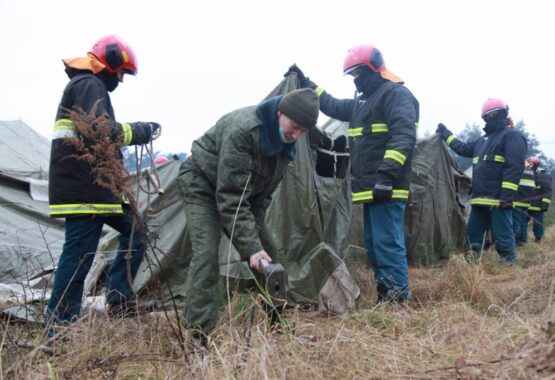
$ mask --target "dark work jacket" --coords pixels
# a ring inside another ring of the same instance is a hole
[[[535,188],[535,174],[533,169],[529,168],[525,168],[519,182],[518,193],[513,206],[525,208],[529,208],[531,204],[530,203],[532,199]]]
[[[349,145],[351,161],[352,202],[373,202],[372,190],[377,182],[392,182],[393,188],[393,200],[407,200],[410,188],[411,172],[411,160],[416,141],[417,128],[419,119],[419,105],[417,100],[407,88],[402,85],[384,79],[372,93],[360,95],[354,99],[336,99],[319,87],[315,90],[320,96],[320,109],[327,115],[336,119],[349,122]]]
[[[465,157],[472,157],[473,166],[472,173],[472,189],[471,204],[478,206],[499,206],[500,200],[513,201],[517,199],[518,186],[523,172],[527,149],[526,139],[517,131],[506,126],[490,134],[487,134],[470,143],[466,143],[458,139],[452,134],[445,139],[448,146],[458,154]]]
[[[530,209],[532,211],[547,211],[549,206],[551,202],[552,194],[552,180],[551,175],[542,168],[537,168],[534,170],[536,186],[533,193]]]
[[[83,160],[79,160],[71,156],[77,153],[74,146],[65,142],[66,137],[72,138],[79,137],[73,122],[68,116],[68,110],[82,110],[87,113],[91,112],[96,105],[95,116],[105,116],[113,124],[111,137],[113,141],[119,141],[124,145],[147,143],[150,139],[151,131],[144,128],[134,127],[130,124],[116,122],[109,94],[103,82],[89,71],[68,69],[69,82],[64,90],[61,101],[58,107],[52,140],[49,173],[49,200],[51,217],[71,217],[93,215],[114,215],[123,214],[122,194],[114,194],[109,190],[95,183],[96,177],[93,167]]]

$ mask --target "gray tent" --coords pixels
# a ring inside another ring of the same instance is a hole
[[[21,121],[0,122],[0,171],[0,259],[2,263],[0,267],[0,282],[4,283],[25,281],[48,269],[52,270],[60,253],[64,238],[63,221],[49,219],[47,199],[47,172],[50,150],[50,141],[38,134]]]

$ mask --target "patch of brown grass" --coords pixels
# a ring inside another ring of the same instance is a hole
[[[235,296],[232,302],[232,313],[223,310],[221,323],[212,336],[209,349],[205,352],[195,346],[188,331],[184,330],[184,347],[180,346],[176,333],[177,319],[175,313],[157,313],[131,320],[111,320],[102,315],[89,315],[70,328],[64,338],[51,344],[52,353],[32,347],[44,343],[40,329],[5,324],[2,331],[2,369],[5,378],[42,378],[56,376],[60,378],[238,378],[242,379],[337,378],[369,379],[374,378],[469,378],[555,378],[555,314],[554,301],[555,253],[550,248],[554,240],[551,230],[541,246],[532,243],[518,251],[520,262],[527,262],[525,266],[509,267],[498,265],[495,251],[485,252],[481,265],[469,265],[457,254],[442,268],[411,268],[412,300],[408,307],[385,304],[375,305],[371,273],[365,268],[356,269],[355,276],[363,291],[355,312],[343,316],[325,317],[316,313],[292,309],[285,311],[291,327],[277,334],[267,327],[259,299],[250,295]],[[7,335],[22,340],[27,335],[28,347],[18,347],[8,344]],[[524,261],[531,250],[535,256],[534,261]]]

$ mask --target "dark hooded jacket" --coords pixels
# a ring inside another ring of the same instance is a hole
[[[349,144],[351,164],[352,202],[373,202],[372,191],[376,183],[391,183],[393,187],[393,200],[408,200],[410,186],[412,153],[415,147],[419,115],[419,103],[408,89],[401,84],[384,79],[376,74],[371,77],[372,83],[367,84],[364,92],[354,99],[336,99],[319,87],[315,90],[320,96],[320,108],[326,115],[339,120],[349,122]]]
[[[94,116],[107,118],[112,125],[111,139],[125,145],[141,144],[150,141],[151,131],[143,126],[139,127],[128,123],[116,123],[114,112],[106,86],[99,75],[93,75],[91,71],[85,70],[78,70],[67,66],[66,71],[70,80],[65,88],[57,111],[52,140],[49,174],[49,200],[51,217],[73,217],[99,214],[104,215],[114,215],[123,214],[122,201],[122,195],[113,193],[96,182],[95,167],[83,160],[75,158],[76,150],[73,144],[68,144],[65,138],[81,138],[86,145],[92,143],[83,139],[77,132],[73,122],[68,115],[68,110],[83,111],[90,115],[94,109]]]
[[[448,146],[458,154],[464,157],[471,157],[473,162],[472,175],[472,185],[471,206],[499,206],[501,200],[512,202],[517,200],[517,191],[524,168],[527,149],[527,142],[520,132],[510,128],[505,124],[491,133],[487,133],[473,142],[465,143],[449,132],[445,139]]]

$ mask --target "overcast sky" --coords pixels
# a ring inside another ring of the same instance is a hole
[[[548,1],[435,1],[429,0],[407,1],[302,1],[298,0],[264,1],[138,1],[0,0],[0,30],[2,53],[0,63],[0,120],[20,119],[50,139],[57,106],[67,79],[61,59],[85,55],[96,39],[104,34],[118,34],[133,47],[139,62],[139,76],[127,78],[111,96],[118,121],[157,121],[163,125],[163,135],[155,143],[155,149],[167,152],[189,151],[192,141],[213,125],[220,116],[234,109],[258,103],[278,83],[289,66],[296,62],[311,79],[336,97],[352,97],[354,88],[351,78],[342,75],[342,65],[345,54],[350,47],[363,43],[372,43],[382,51],[388,68],[403,78],[420,103],[420,137],[427,131],[433,132],[440,120],[454,132],[460,132],[467,123],[480,123],[481,104],[489,97],[498,97],[509,103],[511,116],[517,121],[524,120],[529,131],[539,137],[540,149],[555,159],[555,130],[553,114],[555,107],[555,25]]]

